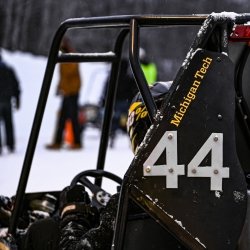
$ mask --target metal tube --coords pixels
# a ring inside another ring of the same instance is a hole
[[[25,191],[37,141],[46,104],[53,74],[57,60],[61,61],[74,60],[80,62],[80,61],[97,60],[90,57],[87,59],[79,55],[77,55],[70,57],[58,57],[58,52],[61,40],[67,29],[82,28],[129,28],[131,17],[136,18],[143,27],[149,26],[176,25],[200,25],[206,19],[207,15],[195,16],[163,16],[145,15],[143,16],[121,16],[90,18],[76,18],[67,20],[61,24],[56,33],[51,47],[47,65],[39,97],[35,115],[29,139],[21,174],[16,194],[16,200],[10,221],[9,232],[10,234],[15,235],[15,231],[17,226],[17,220],[20,213]],[[104,132],[107,136],[103,135],[100,142],[99,153],[97,167],[99,169],[103,169],[108,141],[108,133]],[[106,116],[103,128],[109,131],[110,127],[110,119],[112,114],[108,112]],[[104,59],[104,57],[101,58],[102,61],[112,61],[116,59],[111,57]],[[116,49],[116,55],[120,55],[121,51],[117,47],[119,47],[117,41]],[[114,103],[110,102],[106,109],[113,107]],[[117,74],[113,72],[113,78],[117,78]],[[121,40],[125,38],[120,37]]]
[[[117,39],[114,50],[115,52],[116,58],[113,62],[111,71],[110,80],[108,84],[108,89],[106,98],[104,115],[102,129],[101,137],[99,146],[99,150],[97,164],[97,169],[102,170],[104,169],[104,167],[106,156],[111,125],[115,101],[116,97],[116,93],[118,84],[118,80],[122,50],[123,44],[128,31],[129,30],[125,29],[120,32],[120,33]],[[102,178],[96,178],[95,183],[96,185],[101,186],[102,180]]]
[[[115,54],[113,53],[109,52],[107,53],[74,53],[64,54],[59,55],[57,61],[61,63],[63,63],[68,62],[66,63],[75,62],[110,62],[114,61],[115,57]]]
[[[42,85],[36,110],[30,135],[26,152],[19,182],[17,189],[15,200],[14,208],[10,219],[10,223],[8,233],[14,236],[16,232],[17,223],[21,210],[28,179],[30,171],[35,149],[38,137],[45,108],[50,88],[57,57],[57,52],[59,48],[60,42],[64,32],[59,32],[55,38],[52,45],[51,50],[46,69],[45,74]]]
[[[137,85],[139,89],[148,112],[151,123],[152,123],[156,114],[157,110],[157,108],[148,86],[147,82],[141,68],[139,60],[139,27],[137,22],[134,18],[131,21],[130,43],[130,51],[129,49],[130,55],[130,61],[134,76],[136,80]]]

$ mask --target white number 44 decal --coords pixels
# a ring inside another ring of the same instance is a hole
[[[193,158],[187,166],[187,177],[210,177],[210,190],[215,190],[222,191],[222,182],[223,178],[229,178],[229,167],[223,167],[223,133],[212,133],[206,141],[201,147]],[[143,165],[143,172],[144,176],[166,176],[166,188],[178,188],[178,175],[185,175],[185,165],[178,165],[177,131],[166,131]],[[201,163],[211,150],[211,166],[200,166]],[[154,165],[162,154],[165,149],[166,155],[166,164],[162,165]]]

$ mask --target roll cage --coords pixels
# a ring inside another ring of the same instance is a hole
[[[222,54],[227,54],[229,42],[244,42],[244,45],[239,56],[235,62],[235,84],[236,102],[241,126],[249,148],[250,136],[249,103],[246,99],[242,86],[243,78],[243,72],[249,55],[250,47],[250,39],[249,30],[250,14],[219,13],[208,15],[140,15],[85,18],[75,18],[69,19],[62,23],[55,34],[51,47],[34,119],[24,160],[21,174],[17,190],[15,205],[11,219],[9,229],[10,234],[15,235],[18,217],[19,217],[35,150],[43,117],[54,71],[56,64],[66,62],[110,62],[112,65],[105,105],[105,111],[104,115],[96,169],[103,170],[104,166],[108,143],[113,111],[118,83],[119,69],[125,37],[129,36],[129,58],[134,76],[139,90],[145,103],[152,124],[157,121],[159,114],[155,103],[151,94],[140,66],[139,56],[140,38],[140,28],[155,27],[190,26],[202,26],[189,50],[186,58],[183,64],[180,68],[173,82],[173,86],[170,90],[170,97],[165,101],[167,103],[179,84],[179,81],[189,66],[193,56],[197,50],[201,50],[206,49],[210,38],[217,30],[219,35],[216,51]],[[105,28],[119,29],[120,31],[114,42],[113,51],[101,53],[58,53],[61,41],[68,30],[75,29],[81,29],[82,32],[87,29],[107,29]],[[122,249],[124,244],[125,231],[126,225],[126,215],[129,199],[134,198],[130,194],[130,187],[134,185],[130,172],[124,176],[124,182],[121,193],[117,222],[114,239],[114,249]],[[196,239],[189,236],[185,230],[179,233],[179,227],[175,225],[173,226],[171,221],[163,218],[164,217],[156,218],[154,212],[152,218],[162,220],[162,224],[166,226],[186,247],[193,249],[205,249],[204,245]],[[96,178],[96,184],[101,186],[102,182],[102,178]],[[141,203],[137,199],[136,203]]]

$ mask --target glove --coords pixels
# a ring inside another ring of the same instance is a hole
[[[88,213],[91,206],[90,204],[91,202],[88,194],[85,190],[84,186],[80,185],[77,185],[73,186],[69,186],[63,189],[60,196],[60,203],[59,210],[61,218],[63,218],[66,214],[75,213]]]
[[[67,187],[63,189],[60,195],[60,212],[62,212],[62,209],[70,204],[79,203],[90,204],[90,199],[88,194],[85,190],[84,186],[80,185],[76,185],[72,187],[71,186],[67,186]]]
[[[64,225],[71,221],[80,221],[78,220],[84,221],[84,224],[88,224],[89,229],[90,228],[98,223],[99,223],[99,214],[97,208],[91,206],[91,202],[88,194],[85,190],[84,186],[80,185],[77,185],[73,186],[69,186],[63,189],[60,196],[59,214],[63,221],[62,225]]]
[[[100,216],[100,225],[97,227],[92,229],[85,233],[85,235],[83,236],[85,240],[81,242],[81,249],[87,249],[104,250],[108,250],[112,248],[112,241],[114,232],[114,228],[119,199],[119,194],[117,193],[111,197],[107,205],[102,210]]]

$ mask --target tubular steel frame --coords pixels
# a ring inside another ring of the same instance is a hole
[[[139,36],[140,28],[143,27],[181,26],[201,25],[207,19],[208,15],[189,15],[173,16],[144,15],[140,16],[119,16],[88,18],[75,18],[69,19],[62,23],[55,34],[51,47],[39,97],[26,152],[23,164],[19,183],[17,188],[15,204],[10,222],[9,230],[9,234],[14,236],[16,232],[18,218],[22,209],[22,205],[35,150],[43,117],[54,71],[57,63],[66,62],[108,62],[112,63],[111,74],[105,105],[105,110],[99,149],[97,164],[96,168],[102,170],[104,169],[105,160],[107,149],[113,110],[114,106],[119,73],[122,50],[124,41],[127,35],[130,34],[129,45],[129,58],[138,88],[141,93],[149,114],[150,120],[153,121],[157,111],[156,106],[140,66],[139,57],[139,46],[140,48]],[[116,39],[113,52],[93,54],[85,53],[58,54],[59,47],[65,33],[71,29],[102,29],[107,28],[122,29]],[[122,248],[122,239],[124,231],[124,220],[121,220],[118,227],[121,231],[121,235],[116,235],[118,244],[117,250]],[[245,15],[238,18],[235,22],[243,23],[250,18]],[[121,203],[127,205],[128,200],[127,191],[122,196]],[[196,40],[194,45],[202,44],[205,40]],[[101,185],[102,179],[96,179],[96,184]]]

